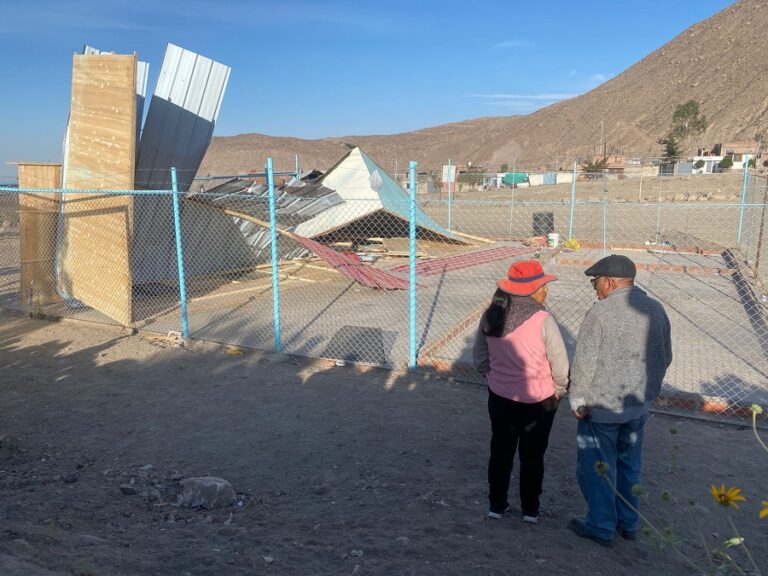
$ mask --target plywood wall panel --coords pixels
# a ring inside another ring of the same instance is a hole
[[[60,301],[56,287],[56,229],[59,207],[60,193],[19,193],[20,243],[20,296],[22,304],[32,307],[48,304]],[[61,187],[61,164],[25,163],[18,163],[18,180],[20,189],[57,189]]]
[[[136,55],[97,54],[81,55],[75,54],[73,62],[72,94],[64,187],[94,190],[134,190],[136,117]],[[64,294],[85,304],[126,325],[132,323],[132,290],[130,260],[133,212],[133,198],[129,195],[100,195],[67,192],[63,198],[63,232],[61,242],[59,288]]]

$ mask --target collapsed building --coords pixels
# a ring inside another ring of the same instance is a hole
[[[212,136],[230,74],[230,67],[168,43],[143,125],[149,66],[133,55],[114,54],[86,46],[82,53],[74,55],[70,112],[65,138],[62,165],[19,162],[20,189],[58,189],[53,193],[20,193],[21,303],[33,306],[65,301],[69,306],[88,306],[127,326],[134,321],[133,299],[136,291],[150,285],[178,282],[177,248],[173,224],[172,188],[179,190],[185,273],[187,279],[246,270],[264,263],[270,256],[268,191],[249,180],[234,179],[204,193],[188,194]],[[333,250],[333,243],[363,241],[372,237],[407,237],[409,228],[409,196],[379,165],[359,148],[352,149],[324,174],[315,172],[302,179],[293,179],[277,191],[278,256],[283,260],[317,255],[338,271],[369,287],[388,289],[405,288],[407,281]],[[471,239],[445,229],[417,207],[416,224],[418,237],[453,244],[472,244]],[[176,182],[172,182],[171,168],[176,168]]]

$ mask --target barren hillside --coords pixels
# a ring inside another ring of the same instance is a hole
[[[616,149],[631,155],[653,156],[661,153],[656,141],[666,132],[675,106],[690,99],[698,100],[709,121],[709,128],[700,143],[752,139],[757,132],[768,133],[768,70],[764,56],[768,51],[768,0],[740,0],[714,16],[693,26],[616,77],[584,95],[552,105],[527,116],[487,117],[433,127],[413,132],[382,136],[348,136],[310,140],[250,134],[215,138],[201,167],[201,174],[219,174],[256,168],[267,155],[274,157],[276,167],[291,168],[298,153],[303,168],[327,168],[347,150],[345,143],[359,145],[388,170],[393,171],[395,157],[400,160],[399,170],[403,171],[407,159],[417,159],[420,169],[438,167],[450,158],[459,163],[471,162],[491,166],[514,162],[529,169],[592,155],[600,139],[601,121],[604,125],[604,141]]]

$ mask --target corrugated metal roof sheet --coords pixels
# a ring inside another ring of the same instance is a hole
[[[340,253],[311,239],[294,234],[290,236],[344,275],[368,287],[388,290],[397,289],[404,290],[409,287],[409,281],[363,263],[355,256]]]
[[[209,144],[230,73],[229,67],[172,44],[168,44],[142,132],[136,164],[136,187],[150,189],[171,189],[170,168],[176,167],[179,191],[188,191]],[[169,218],[172,213],[170,197],[136,197],[134,212],[134,249],[132,253],[134,281],[141,282],[165,280],[175,265],[175,245],[173,236],[168,234]],[[200,213],[198,217],[184,219],[186,241],[185,252],[193,253],[198,246],[205,251],[205,263],[208,273],[228,269],[231,264],[226,257],[228,245],[236,246],[243,243],[243,239],[230,217],[217,219],[207,206],[186,206],[184,214]],[[220,250],[204,245],[205,241],[219,243]],[[215,223],[214,229],[207,228]]]
[[[292,187],[280,188],[275,191],[277,223],[280,227],[290,229],[331,207],[343,203],[342,198],[333,190],[316,183],[302,187]],[[205,192],[194,195],[195,200],[214,206],[248,214],[262,220],[269,220],[269,198],[268,189],[262,185],[257,185],[247,180],[233,179]]]
[[[377,191],[385,210],[405,220],[410,220],[409,195],[396,181],[371,158],[364,152],[358,148],[361,158],[371,174],[374,182],[379,182]],[[430,218],[420,207],[416,205],[416,221],[417,226],[466,244],[466,239],[459,237]]]
[[[527,254],[537,249],[517,246],[500,246],[482,250],[419,262],[416,266],[416,275],[421,276],[428,276],[471,267]],[[389,269],[393,272],[406,272],[409,268],[409,264],[403,264]]]
[[[136,181],[138,186],[150,189],[170,189],[170,167],[177,167],[179,190],[188,191],[210,141],[229,77],[230,67],[172,44],[168,44],[156,87],[151,100],[139,147]]]
[[[409,198],[407,194],[388,173],[358,147],[350,151],[328,170],[321,180],[323,186],[335,190],[344,201],[343,205],[336,206],[297,226],[296,233],[309,237],[317,237],[350,224],[383,209],[406,222],[410,219],[409,214]],[[416,206],[416,223],[418,227],[457,242],[466,244],[467,240],[449,231],[432,220],[421,208]],[[375,235],[381,235],[382,231],[377,231]]]

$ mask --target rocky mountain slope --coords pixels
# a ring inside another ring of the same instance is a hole
[[[461,164],[472,163],[495,167],[503,163],[531,169],[571,162],[575,159],[589,157],[598,152],[602,121],[603,141],[616,150],[632,156],[659,156],[661,149],[656,142],[667,130],[675,107],[691,98],[700,101],[702,113],[709,119],[709,128],[697,143],[704,144],[732,140],[752,140],[757,132],[768,136],[768,66],[765,61],[768,45],[768,0],[740,0],[710,18],[691,27],[617,76],[584,95],[552,105],[527,116],[486,117],[388,136],[349,136],[309,140],[252,134],[214,138],[201,168],[201,174],[221,174],[256,169],[266,156],[272,156],[277,167],[290,170],[298,153],[303,168],[327,168],[348,150],[346,144],[359,145],[388,171],[395,171],[395,159],[399,159],[398,171],[403,172],[408,159],[418,160],[420,169],[437,168],[449,159]]]

